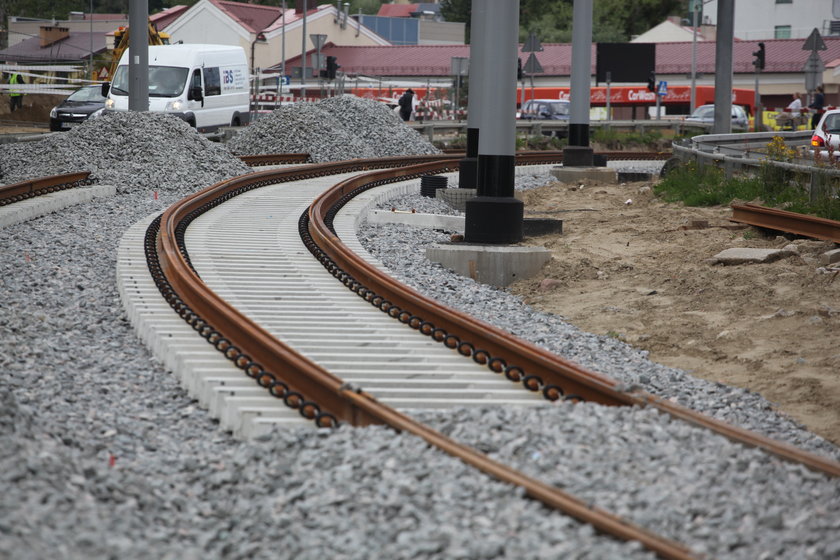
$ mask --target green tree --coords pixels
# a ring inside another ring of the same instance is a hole
[[[682,13],[685,9],[685,0],[595,0],[593,6],[593,42],[618,42],[629,41],[632,37],[658,24],[670,15]],[[532,30],[544,43],[571,42],[573,14],[573,0],[520,0],[520,40],[523,41]],[[441,0],[441,11],[446,20],[469,23],[471,0]]]

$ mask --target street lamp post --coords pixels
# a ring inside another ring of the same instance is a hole
[[[249,107],[249,111],[253,113],[258,89],[258,78],[255,74],[255,46],[258,42],[263,43],[267,40],[263,32],[259,32],[251,44],[251,66],[250,70],[251,78],[253,81],[251,100]],[[250,116],[253,117],[253,114]]]
[[[699,11],[699,5],[701,0],[692,0],[693,8],[693,17],[692,21],[693,27],[692,55],[691,68],[690,111],[690,113],[693,113],[696,107],[696,84],[697,48],[698,23]]]
[[[287,5],[286,4],[286,0],[282,0],[282,17],[281,40],[281,75],[279,87],[279,93],[282,94],[282,82],[285,78],[286,72],[285,29],[285,17]]]

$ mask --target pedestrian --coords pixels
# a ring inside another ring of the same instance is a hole
[[[789,125],[792,131],[797,129],[802,108],[802,103],[799,92],[798,92],[793,95],[792,101],[788,104],[783,113],[780,114],[777,118],[777,123],[784,127],[785,125]]]
[[[413,110],[413,102],[414,94],[413,90],[409,88],[400,98],[398,102],[400,115],[403,121],[409,121]]]
[[[800,93],[798,92],[794,94],[794,95],[792,100],[785,109],[789,111],[794,118],[800,116],[800,112],[802,108],[802,103],[800,97]]]
[[[10,112],[13,112],[18,109],[22,108],[23,91],[12,88],[9,89],[10,101]],[[11,72],[11,75],[9,79],[9,85],[12,86],[25,83],[24,79],[16,72]]]
[[[813,115],[811,121],[811,128],[815,130],[823,114],[825,102],[824,99],[824,87],[821,85],[816,88],[813,101],[809,106],[809,108],[813,109]]]

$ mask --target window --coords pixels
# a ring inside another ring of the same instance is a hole
[[[218,66],[211,68],[204,68],[205,95],[208,96],[221,95],[221,89],[220,74]]]
[[[791,38],[791,25],[784,25],[782,26],[775,26],[775,30],[774,37],[776,39],[787,39]]]
[[[775,0],[775,3],[778,4],[792,4],[792,1],[794,0]]]

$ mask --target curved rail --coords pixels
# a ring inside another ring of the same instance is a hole
[[[697,426],[707,428],[740,443],[760,448],[785,459],[800,463],[833,476],[840,476],[840,464],[756,433],[733,426],[642,391],[624,392],[617,382],[557,356],[531,343],[520,340],[497,328],[462,313],[452,310],[381,273],[346,247],[332,231],[330,221],[337,207],[358,191],[380,184],[407,170],[389,170],[351,179],[337,185],[314,202],[310,211],[310,234],[324,253],[319,259],[328,269],[338,268],[337,278],[380,309],[439,341],[514,381],[521,381],[526,388],[534,391],[541,390],[548,400],[572,395],[605,404],[649,405]],[[363,285],[357,286],[343,278],[343,272]]]
[[[159,232],[152,228],[147,234],[147,256],[152,274],[163,295],[180,316],[250,377],[321,426],[335,425],[339,419],[357,425],[386,424],[398,430],[412,433],[493,477],[520,486],[532,497],[618,538],[638,541],[664,558],[681,559],[695,558],[687,548],[680,544],[650,532],[604,510],[592,506],[559,489],[529,477],[443,435],[380,403],[370,395],[347,385],[318,365],[293,351],[218,297],[202,283],[190,266],[181,238],[188,222],[200,212],[242,192],[270,183],[287,181],[309,175],[321,175],[327,171],[322,169],[299,168],[292,170],[254,173],[217,184],[187,198],[167,210],[159,221]],[[455,162],[439,161],[412,166],[403,176],[418,176],[455,167]],[[343,163],[344,171],[383,161],[372,162]],[[401,165],[405,159],[387,161],[388,165]]]
[[[665,558],[691,558],[691,553],[683,546],[649,532],[607,512],[589,506],[574,497],[491,460],[479,452],[455,442],[381,403],[365,392],[349,386],[323,368],[293,351],[218,297],[192,270],[182,236],[190,222],[203,212],[243,192],[269,184],[341,172],[400,166],[344,181],[320,197],[301,220],[301,233],[312,237],[315,257],[343,284],[386,313],[514,381],[522,382],[529,390],[542,390],[546,398],[590,399],[607,404],[650,405],[684,420],[834,476],[840,476],[840,464],[742,429],[731,426],[640,391],[624,392],[614,381],[580,367],[474,319],[447,308],[386,277],[347,250],[329,226],[340,205],[359,192],[380,184],[457,169],[457,157],[420,157],[342,162],[253,173],[225,181],[192,195],[166,210],[160,221],[160,231],[149,230],[147,249],[152,275],[167,301],[180,316],[236,365],[268,391],[320,426],[333,426],[342,420],[357,425],[385,423],[398,430],[409,431],[496,478],[522,486],[529,495],[619,538],[637,540]],[[519,158],[523,162],[532,159],[530,155]]]
[[[50,176],[3,186],[0,186],[0,206],[43,195],[71,188],[90,184],[93,182],[89,179],[90,171],[72,173]]]

